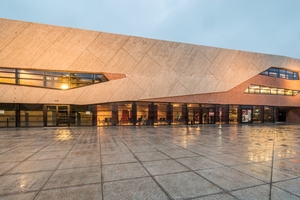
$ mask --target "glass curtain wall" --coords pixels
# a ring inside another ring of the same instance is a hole
[[[133,125],[133,115],[132,102],[127,102],[123,103],[118,103],[116,104],[118,112],[118,117],[117,115],[118,120],[118,124],[121,125]]]
[[[154,105],[157,106],[157,120],[156,120],[157,122],[153,124],[158,124],[162,125],[163,124],[167,124],[167,105],[169,104],[165,103],[158,103]]]
[[[214,124],[215,122],[215,105],[207,104],[202,104],[201,107],[201,111],[202,117],[201,115],[202,124]]]
[[[92,126],[93,124],[93,106],[83,105],[71,105],[70,112],[70,125],[73,126]]]
[[[199,104],[189,104],[187,105],[188,111],[188,124],[199,124],[200,109]]]
[[[264,111],[263,106],[253,106],[253,123],[263,123],[263,121]]]
[[[43,105],[39,104],[21,104],[19,108],[20,108],[20,126],[23,127],[39,126],[43,126],[44,125]]]
[[[173,111],[172,109],[173,115],[172,115],[173,117],[172,124],[185,124],[186,122],[186,114],[184,110],[184,104],[176,103],[174,103],[173,106]]]
[[[149,103],[137,103],[137,125],[147,125],[149,123],[148,120],[149,116],[148,107],[149,107]]]
[[[252,113],[253,109],[252,111],[253,107],[251,106],[240,106],[239,110],[240,112],[240,122],[243,123],[252,123]]]
[[[0,83],[4,83],[22,85],[39,87],[43,87],[59,89],[67,89],[79,87],[97,83],[108,81],[108,79],[102,74],[92,74],[72,72],[60,72],[39,70],[17,69],[8,69],[0,68]]]
[[[0,104],[0,127],[15,127],[16,125],[16,119],[15,104]]]
[[[274,107],[266,106],[264,106],[264,122],[267,123],[273,123],[275,120],[274,121],[275,117],[274,119],[275,112]]]
[[[97,125],[101,126],[106,125],[111,125],[112,117],[112,104],[100,104],[102,105],[97,105]]]
[[[54,105],[52,106],[47,106],[46,112],[47,112],[46,116],[47,120],[47,126],[56,126],[57,124],[57,115],[56,106]]]
[[[239,114],[238,109],[238,105],[229,105],[229,124],[238,124],[238,112]]]
[[[216,119],[216,124],[228,124],[229,122],[229,106],[227,105],[216,105],[216,112],[215,115],[216,113],[215,121]]]

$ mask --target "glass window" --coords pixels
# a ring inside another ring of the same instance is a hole
[[[125,103],[119,103],[118,106],[118,116],[119,124],[124,125],[133,125],[134,118],[133,120],[134,114],[133,116],[132,102],[127,102]],[[148,116],[148,104],[137,104],[137,118],[141,116],[145,117],[144,118],[143,125],[147,124]],[[147,109],[147,113],[146,111]],[[137,123],[138,125],[138,122]]]
[[[0,76],[0,83],[4,83],[15,84],[15,80],[16,82],[15,78],[5,78]]]
[[[1,72],[6,73],[15,73],[16,70],[14,69],[0,68],[0,74]]]
[[[285,90],[284,93],[284,95],[292,96],[293,95],[293,91],[291,90]]]
[[[285,79],[286,77],[286,70],[284,70],[280,69],[279,72],[279,77]]]
[[[28,74],[19,74],[18,77],[20,79],[32,79],[43,80],[44,78],[44,76],[42,75]]]
[[[252,110],[250,109],[243,109],[241,110],[242,114],[242,122],[247,123],[251,122],[252,116]]]
[[[263,107],[261,106],[253,106],[253,123],[262,123],[263,121]]]
[[[20,79],[19,82],[20,85],[25,85],[34,86],[38,86],[43,87],[43,80],[32,80],[28,79],[30,80],[24,79]]]
[[[261,94],[270,94],[271,92],[271,91],[269,87],[261,87]]]
[[[34,70],[18,70],[18,73],[21,74],[36,74],[43,75],[44,73],[44,71]]]
[[[249,89],[250,93],[259,94],[260,92],[260,86],[252,85],[248,87],[250,88]]]
[[[294,96],[298,94],[298,91],[288,89],[278,88],[270,88],[265,86],[251,85],[245,90],[244,94],[245,93],[256,94],[264,94],[281,95]]]
[[[277,94],[280,95],[284,95],[284,89],[277,89]]]
[[[237,124],[238,122],[238,106],[236,105],[230,105],[229,108],[229,123],[232,124]]]
[[[93,110],[91,106],[83,105],[72,105],[70,109],[70,125],[81,126],[90,126],[93,124],[92,121],[92,116]]]
[[[97,108],[97,125],[111,125],[112,113],[112,105],[110,104],[101,104],[103,105],[98,105]]]
[[[271,88],[271,94],[276,95],[277,93],[277,88]]]
[[[172,104],[173,106],[173,121],[172,119],[173,123],[171,124],[184,124],[186,119],[185,118],[185,113],[183,112],[183,108],[184,104],[176,103]]]
[[[207,104],[202,104],[201,107],[201,111],[202,115],[201,118],[203,124],[214,124],[215,122],[215,114],[216,108],[215,110],[215,105]]]
[[[82,73],[62,72],[48,71],[40,70],[8,69],[4,68],[0,68],[0,83],[16,84],[23,85],[41,87],[53,88],[58,89],[67,89],[79,87],[84,86],[91,84],[103,82],[109,80],[102,74],[94,74]]]
[[[148,117],[149,112],[148,111],[149,107],[149,103],[137,103],[137,123],[135,124],[140,125],[144,125],[148,124],[148,120],[149,116]]]
[[[264,109],[264,122],[266,123],[270,122],[274,122],[274,109],[273,107],[265,106]]]
[[[167,124],[167,103],[160,103],[156,104],[157,108],[157,124]]]
[[[293,80],[294,78],[294,72],[288,71],[286,71],[287,73],[286,79],[290,79]]]
[[[200,115],[199,110],[200,112],[199,104],[187,104],[188,112],[188,124],[199,124],[199,113]]]
[[[269,71],[269,76],[276,77],[278,77],[278,69],[274,68],[270,68]]]
[[[227,124],[229,120],[229,111],[228,113],[229,107],[226,105],[216,105],[216,113],[215,111],[216,123],[219,124]]]
[[[20,107],[20,126],[31,127],[39,126],[43,126],[43,105],[35,104],[21,104]]]
[[[15,73],[8,73],[0,72],[0,77],[11,78],[15,78]]]
[[[13,104],[1,104],[0,102],[0,127],[15,127],[15,121],[16,123],[15,114],[15,105]]]
[[[283,78],[284,79],[295,80],[299,80],[298,74],[297,72],[293,72],[288,70],[275,68],[272,67],[265,71],[259,74],[264,75],[265,75],[273,77]]]

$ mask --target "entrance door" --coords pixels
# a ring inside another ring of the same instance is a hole
[[[69,105],[48,105],[47,107],[46,105],[46,110],[47,114],[46,115],[46,126],[70,126],[70,122],[69,117],[70,109]]]
[[[278,119],[279,122],[285,122],[286,120],[286,112],[279,112]]]
[[[215,122],[215,109],[213,108],[203,108],[202,111],[202,124],[214,124]]]

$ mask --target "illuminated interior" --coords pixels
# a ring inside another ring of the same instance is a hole
[[[269,76],[277,78],[287,79],[292,80],[299,80],[299,77],[297,72],[295,72],[288,70],[277,68],[272,67],[267,70],[259,74]]]
[[[285,89],[281,88],[277,88],[264,86],[254,85],[250,85],[245,91],[245,93],[254,94],[262,94],[279,95],[291,96],[295,96],[300,92],[297,90]]]
[[[86,73],[68,72],[49,71],[41,70],[30,70],[10,69],[0,68],[0,83],[11,84],[31,86],[48,88],[65,90],[84,86],[108,81],[108,79],[102,74],[90,74]]]

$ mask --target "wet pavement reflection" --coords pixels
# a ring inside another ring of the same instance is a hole
[[[20,128],[0,129],[0,199],[168,199],[300,199],[300,125],[277,125],[195,125],[183,126],[93,127],[31,128]]]

